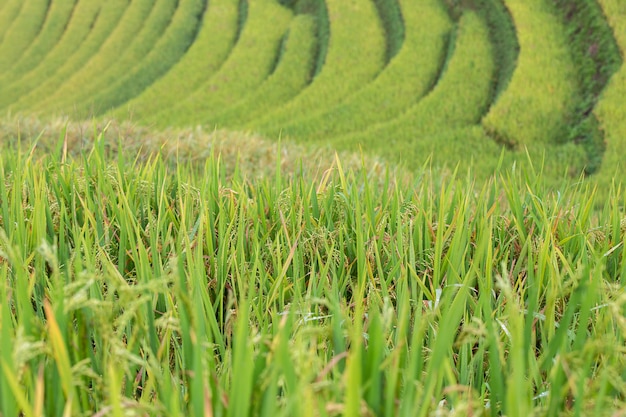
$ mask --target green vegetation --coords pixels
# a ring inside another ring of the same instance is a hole
[[[306,14],[295,16],[285,36],[276,68],[263,83],[253,94],[234,105],[229,107],[223,112],[217,111],[209,119],[211,124],[218,126],[245,126],[245,121],[261,116],[271,109],[281,105],[286,101],[294,97],[310,82],[318,45],[316,39],[316,25],[313,17]]]
[[[367,0],[357,0],[350,2],[339,0],[328,0],[326,3],[330,24],[329,44],[323,68],[314,79],[312,83],[295,98],[279,108],[251,123],[251,127],[262,131],[271,136],[278,136],[285,124],[305,118],[315,112],[319,112],[342,101],[349,95],[360,89],[364,83],[368,83],[381,71],[385,57],[385,35],[375,5]]]
[[[61,0],[51,2],[47,17],[41,30],[34,41],[17,62],[14,62],[10,69],[0,73],[0,89],[8,86],[33,69],[42,61],[63,35],[70,18],[76,6],[77,0]]]
[[[494,87],[493,93],[494,101],[505,91],[515,71],[516,66],[519,53],[519,44],[517,40],[514,23],[508,10],[505,6],[502,0],[475,0],[477,11],[485,18],[490,30],[490,39],[493,46],[494,56],[494,61],[496,65],[498,75]]]
[[[10,30],[15,20],[24,4],[23,0],[8,0],[5,6],[0,11],[0,46],[3,41],[6,33],[6,32]]]
[[[626,164],[626,2],[617,0],[0,0],[0,121],[0,417],[79,416],[312,416],[490,416],[620,416],[626,409],[626,199],[621,182]]]
[[[455,34],[445,71],[433,90],[424,98],[400,117],[390,122],[373,126],[366,131],[332,139],[334,144],[342,148],[361,145],[368,151],[373,150],[383,155],[393,157],[391,149],[402,149],[399,154],[406,163],[406,158],[416,158],[424,146],[433,146],[423,141],[421,137],[440,135],[442,130],[462,127],[477,124],[487,110],[491,100],[495,71],[494,56],[487,27],[483,19],[472,11],[466,11],[462,16]],[[381,137],[390,138],[385,141],[379,141]],[[431,153],[427,151],[424,155]]]
[[[320,139],[365,129],[371,124],[387,121],[396,117],[423,97],[435,83],[444,61],[446,48],[452,24],[445,10],[438,0],[430,0],[418,3],[410,0],[400,1],[405,31],[401,48],[384,69],[371,83],[349,97],[340,104],[319,112],[314,116],[290,123],[286,123],[281,130],[282,135],[302,139]]]
[[[161,127],[166,127],[170,125],[188,125],[198,121],[197,114],[209,115],[215,111],[219,111],[240,101],[259,87],[275,66],[282,39],[293,17],[292,11],[278,4],[273,0],[260,0],[249,3],[248,7],[246,23],[238,41],[228,59],[216,74],[184,100],[178,103],[172,108],[148,117],[146,121]]]
[[[43,24],[43,21],[46,16],[50,0],[23,0],[23,5],[18,16],[15,17],[9,28],[4,34],[0,48],[0,72],[3,72],[10,68],[22,55],[37,36]]]
[[[554,13],[553,7],[548,0],[506,0],[505,3],[511,14],[516,28],[520,51],[515,71],[509,84],[483,121],[486,130],[491,137],[499,143],[511,146],[533,145],[537,143],[564,143],[567,136],[567,126],[574,111],[577,94],[576,69],[569,50],[565,28]]]
[[[272,139],[283,137],[303,143],[331,145],[351,151],[360,148],[417,170],[429,157],[437,165],[472,165],[486,177],[496,165],[524,164],[527,154],[545,161],[547,172],[556,179],[564,172],[573,177],[604,172],[596,177],[606,193],[617,155],[605,160],[608,143],[619,141],[620,128],[610,126],[617,117],[600,115],[619,105],[619,78],[612,77],[619,67],[623,51],[616,42],[621,9],[593,0],[354,0],[349,2],[336,0],[128,0],[27,0],[2,0],[0,12],[0,110],[12,114],[69,117],[79,120],[89,117],[127,119],[158,128],[197,126],[258,132]],[[480,35],[472,28],[474,40],[460,49],[457,38],[466,20],[480,20]],[[610,79],[617,98],[599,111]]]
[[[129,73],[138,62],[142,62],[168,28],[177,7],[177,0],[142,0],[131,2],[115,30],[103,45],[100,53],[79,71],[70,78],[52,95],[34,107],[39,110],[56,110],[63,114],[72,111],[72,107],[78,105],[78,117],[87,117],[94,113],[98,113],[99,105],[91,99],[94,95],[103,91]],[[84,109],[88,114],[79,112]]]
[[[155,44],[153,49],[141,60],[133,56],[132,61],[142,63],[131,66],[127,74],[111,79],[111,85],[104,87],[87,100],[93,104],[95,113],[100,114],[109,109],[117,106],[140,94],[143,90],[164,74],[180,59],[191,44],[197,33],[201,15],[206,4],[201,0],[189,0],[180,2],[164,34]],[[147,38],[156,37],[154,32]]]
[[[625,296],[621,279],[625,271],[623,195],[615,191],[600,211],[594,212],[595,195],[580,184],[564,185],[559,194],[547,191],[539,174],[515,170],[480,185],[424,170],[410,183],[398,182],[389,171],[344,170],[339,159],[321,174],[284,176],[278,167],[270,177],[247,178],[245,162],[227,174],[214,156],[199,165],[171,159],[166,152],[140,160],[102,135],[89,150],[73,153],[64,139],[15,145],[15,136],[0,147],[0,315],[0,415],[158,415],[179,416],[300,415],[304,416],[419,415],[613,415],[624,407]],[[471,13],[462,22],[477,22]]]
[[[570,123],[570,132],[568,141],[577,143],[585,147],[588,155],[588,160],[585,168],[588,173],[593,173],[600,167],[605,146],[603,134],[599,127],[597,119],[592,112],[597,103],[599,96],[612,74],[616,72],[621,62],[619,51],[612,33],[597,2],[593,0],[587,0],[574,3],[562,1],[556,3],[557,10],[563,15],[570,40],[570,46],[578,74],[578,86],[579,96],[573,119]]]
[[[624,106],[624,97],[626,97],[626,65],[622,64],[619,71],[614,74],[602,94],[594,113],[598,118],[601,128],[605,135],[606,149],[598,180],[605,192],[613,181],[619,181],[621,171],[626,167],[626,159],[623,152],[626,145],[626,106]],[[601,6],[615,37],[621,53],[621,58],[626,57],[626,11],[622,2],[614,0],[598,0]]]
[[[209,5],[196,40],[191,46],[188,51],[169,72],[144,91],[141,95],[118,108],[113,114],[122,120],[130,114],[131,118],[140,120],[156,112],[172,106],[172,104],[184,99],[191,94],[217,71],[226,59],[231,51],[238,35],[239,4],[241,0],[212,0]]]
[[[80,1],[63,38],[39,66],[17,82],[6,89],[8,94],[0,96],[0,107],[9,107],[14,110],[30,109],[44,98],[51,94],[69,77],[89,60],[100,47],[118,22],[128,4],[128,0],[114,0],[106,1],[97,0],[88,2]]]

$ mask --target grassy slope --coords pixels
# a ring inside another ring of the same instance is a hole
[[[11,104],[11,108],[18,111],[25,110],[31,110],[40,104],[43,97],[47,97],[51,95],[70,78],[79,71],[94,57],[120,21],[129,3],[128,0],[112,0],[104,2],[97,1],[89,2],[79,2],[83,6],[79,13],[75,13],[66,34],[57,47],[53,56],[49,55],[45,63],[22,80],[15,88],[26,90],[26,94],[17,92],[15,104]],[[49,67],[48,60],[52,61]]]
[[[179,416],[240,415],[356,416],[373,415],[615,415],[624,405],[624,297],[619,277],[624,274],[623,217],[618,209],[624,196],[616,196],[603,211],[593,214],[594,195],[573,185],[557,195],[548,193],[537,176],[519,172],[477,188],[470,182],[445,179],[424,171],[410,185],[399,184],[377,171],[347,172],[335,163],[324,176],[285,178],[278,173],[249,181],[237,174],[225,181],[217,159],[209,158],[203,168],[165,163],[157,157],[140,164],[127,151],[107,159],[109,143],[101,142],[83,157],[65,157],[62,146],[52,152],[24,152],[4,147],[0,156],[0,299],[0,405],[5,416],[97,412]]]
[[[445,71],[434,89],[423,99],[401,116],[389,122],[373,126],[365,131],[331,139],[333,144],[341,148],[361,146],[367,151],[381,154],[411,164],[418,160],[424,160],[433,150],[433,142],[437,141],[435,133],[440,134],[442,130],[451,129],[472,125],[478,122],[487,109],[491,99],[495,72],[494,57],[487,27],[483,19],[473,12],[467,10],[461,18],[455,40],[455,45]],[[424,141],[428,136],[434,140]]]
[[[50,0],[24,0],[24,4],[12,23],[10,28],[5,32],[0,45],[0,73],[4,72],[12,67],[30,45],[40,32],[46,18]]]
[[[508,87],[483,121],[483,125],[492,137],[500,143],[512,145],[524,145],[559,143],[565,141],[567,134],[567,124],[574,110],[577,88],[576,73],[568,47],[568,41],[565,29],[551,8],[547,0],[507,0],[505,3],[513,18],[518,36],[520,51],[516,70]]]
[[[291,123],[286,123],[281,131],[283,135],[307,140],[316,138],[321,139],[354,131],[363,130],[370,125],[395,118],[413,104],[421,99],[435,83],[441,69],[452,24],[449,17],[439,0],[433,0],[420,3],[405,0],[400,2],[403,23],[406,28],[404,40],[399,51],[379,75],[370,83],[338,105],[319,111],[316,115]]]
[[[357,143],[381,142],[380,151],[393,158],[400,157],[414,166],[433,151],[436,161],[467,160],[481,154],[489,172],[498,162],[499,148],[486,140],[477,127],[435,117],[436,107],[431,101],[421,119],[405,109],[422,96],[398,81],[408,79],[424,87],[427,83],[415,74],[428,68],[416,65],[410,52],[420,44],[433,47],[437,42],[419,40],[420,19],[432,20],[412,2],[385,0],[370,2],[342,21],[340,12],[356,5],[328,3],[332,21],[330,54],[318,53],[319,72],[310,85],[306,70],[314,57],[310,18],[274,20],[274,50],[268,48],[264,60],[266,71],[245,75],[243,84],[235,75],[245,70],[245,53],[221,70],[222,79],[232,76],[226,84],[206,82],[208,76],[185,64],[201,58],[199,47],[194,55],[164,46],[183,44],[193,36],[191,26],[180,25],[188,34],[175,39],[167,31],[158,39],[150,33],[172,28],[177,15],[145,11],[152,3],[173,11],[173,0],[125,0],[78,2],[63,36],[59,32],[74,1],[55,1],[47,8],[48,0],[4,1],[0,13],[0,38],[6,38],[0,45],[7,53],[0,55],[0,108],[4,110],[72,113],[75,117],[94,111],[93,101],[107,107],[118,105],[160,77],[179,57],[183,59],[142,100],[156,107],[144,109],[148,122],[164,127],[174,121],[184,124],[196,123],[200,114],[209,126],[223,125],[260,130],[271,136],[291,136],[306,140],[341,135],[329,142],[348,148]],[[584,166],[589,173],[597,168],[602,157],[602,132],[609,147],[619,149],[621,73],[612,78],[611,89],[600,102],[602,107],[590,113],[601,89],[595,84],[609,75],[593,73],[611,67],[595,59],[594,44],[579,43],[579,32],[569,20],[569,8],[584,14],[586,5],[597,3],[585,0],[573,4],[564,1],[557,11],[547,0],[518,1],[504,1],[516,22],[522,53],[511,81],[501,75],[497,36],[490,34],[498,70],[494,96],[498,99],[482,122],[489,137],[521,151],[505,154],[506,163],[524,158],[523,145],[529,144],[533,159],[546,154],[546,165],[557,178],[566,168],[575,177]],[[300,66],[296,54],[281,55],[288,20],[299,28],[305,43]],[[606,189],[621,153],[608,151],[598,180]],[[619,36],[621,13],[620,6],[602,2],[615,33]],[[395,8],[398,4],[409,29],[401,36],[390,27]],[[174,111],[159,105],[154,98],[168,88],[173,92]],[[368,65],[359,65],[360,54],[344,53],[340,45],[349,45],[379,58],[366,59]],[[490,7],[495,0],[478,0],[474,2],[446,1],[459,7]],[[221,57],[211,64],[213,75],[228,53],[231,43],[225,40]],[[470,114],[486,107],[470,104],[465,108],[450,106]],[[185,78],[185,89],[168,87],[176,77]],[[178,3],[176,8],[198,6],[202,0],[188,0]],[[310,3],[283,1],[290,7],[311,8]],[[161,26],[152,26],[143,16],[161,17]],[[339,76],[356,67],[362,73],[351,78]],[[203,91],[187,99],[189,91],[204,82]],[[236,2],[231,2],[228,16],[232,19]],[[492,31],[497,21],[486,16]],[[358,47],[356,42],[376,38],[376,42],[369,41]],[[129,113],[124,105],[114,114]],[[146,62],[133,65],[139,57],[148,58]],[[211,3],[210,9],[220,10],[216,0]],[[283,74],[290,74],[290,83],[281,80]],[[438,32],[427,32],[441,42]],[[159,58],[163,52],[168,59],[166,64]],[[408,141],[420,136],[419,145]],[[452,129],[435,129],[444,123]],[[364,133],[344,134],[368,128]],[[235,37],[233,30],[222,39]],[[402,144],[393,150],[389,143]],[[372,122],[386,124],[369,127]],[[270,108],[277,112],[267,115]]]
[[[17,61],[13,64],[11,68],[0,73],[0,88],[4,88],[20,79],[25,74],[35,68],[44,60],[47,55],[56,45],[63,35],[71,18],[76,6],[77,0],[59,0],[51,3],[48,11],[48,15],[41,30],[31,45]]]
[[[19,14],[24,4],[23,0],[9,0],[3,8],[0,13],[0,45],[1,45],[7,32],[11,29],[15,22],[15,19]]]
[[[140,60],[136,59],[127,72],[111,80],[110,84],[105,86],[88,99],[87,103],[93,103],[94,113],[100,115],[120,105],[137,96],[159,78],[165,74],[184,56],[195,39],[201,23],[201,18],[206,6],[205,0],[184,0],[180,2],[162,36],[158,38],[152,49]],[[151,37],[155,37],[155,32],[153,28]]]
[[[3,88],[3,94],[0,98],[0,108],[4,109],[21,99],[31,91],[50,81],[59,70],[63,71],[64,66],[68,66],[67,61],[71,61],[73,55],[91,32],[91,26],[95,24],[102,5],[100,1],[88,2],[81,1],[77,5],[63,36],[51,49],[39,66],[28,73],[24,74],[10,85]],[[46,91],[42,88],[41,92],[45,95]]]
[[[103,45],[101,51],[86,65],[65,82],[54,94],[49,96],[35,106],[35,110],[65,114],[75,109],[79,118],[89,117],[92,113],[92,106],[98,106],[92,100],[94,96],[130,72],[135,65],[143,60],[162,36],[166,33],[177,7],[177,0],[143,0],[130,2],[122,19]]]
[[[131,119],[140,120],[158,111],[171,107],[191,94],[204,82],[217,72],[228,56],[232,49],[238,35],[239,4],[241,0],[213,0],[209,4],[196,40],[191,46],[189,50],[175,66],[166,74],[143,92],[140,96],[124,104],[112,114],[122,120],[130,114]]]
[[[251,128],[260,130],[272,137],[278,137],[285,124],[308,116],[340,102],[372,80],[381,70],[384,64],[386,43],[383,28],[375,6],[370,1],[362,0],[347,2],[340,0],[330,0],[326,2],[330,25],[329,45],[323,66],[311,84],[296,97],[279,108],[251,123]]]
[[[295,17],[291,23],[281,46],[281,53],[275,69],[253,94],[223,111],[217,111],[207,118],[210,125],[221,126],[227,126],[231,128],[244,128],[247,121],[261,116],[276,107],[280,106],[297,95],[311,82],[312,74],[319,45],[316,36],[317,31],[315,19],[306,13]]]
[[[613,180],[620,178],[619,174],[626,166],[626,160],[623,151],[626,145],[626,108],[623,103],[626,96],[626,65],[622,64],[620,70],[612,77],[603,93],[599,102],[594,112],[599,120],[602,129],[605,135],[606,149],[598,178],[599,183],[606,189]],[[598,0],[612,29],[621,52],[622,58],[626,57],[626,8],[622,2],[611,0]]]
[[[214,112],[219,111],[240,101],[257,89],[268,76],[275,64],[282,39],[294,14],[291,11],[272,0],[260,0],[249,3],[246,22],[239,39],[232,52],[220,70],[192,94],[172,107],[149,117],[145,121],[160,127],[166,127],[171,125],[182,126],[192,125],[208,117]]]

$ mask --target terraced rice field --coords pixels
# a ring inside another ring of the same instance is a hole
[[[626,164],[626,0],[0,0],[0,111],[8,115],[0,120],[0,417],[289,416],[612,416],[626,416],[626,197],[621,184]]]
[[[350,2],[334,0],[133,0],[6,0],[0,4],[0,111],[48,116],[67,116],[76,119],[113,117],[159,128],[197,126],[253,131],[272,139],[281,138],[344,149],[361,149],[416,167],[429,155],[439,164],[473,163],[479,173],[488,173],[494,166],[526,158],[526,153],[542,159],[552,174],[598,173],[605,183],[620,162],[619,152],[612,151],[624,134],[623,100],[624,4],[616,0],[419,0],[357,0]]]

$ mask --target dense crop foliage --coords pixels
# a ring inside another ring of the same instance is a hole
[[[57,43],[63,35],[76,5],[76,0],[62,0],[52,2],[48,11],[48,16],[45,20],[44,25],[36,38],[17,61],[12,63],[10,69],[3,71],[0,76],[0,85],[6,87],[24,74],[39,65],[48,53]]]
[[[620,183],[626,164],[626,8],[623,0],[0,0],[0,129],[0,416],[349,416],[620,416],[626,409],[626,243],[625,199]]]
[[[72,157],[64,140],[39,144],[57,151],[4,147],[0,159],[0,331],[0,415],[211,415],[301,415],[305,416],[418,415],[612,415],[624,406],[624,307],[624,222],[619,191],[602,210],[594,212],[594,193],[570,184],[560,194],[547,192],[540,177],[532,173],[506,173],[478,187],[469,180],[433,178],[427,170],[407,185],[395,181],[383,171],[344,171],[338,159],[322,176],[283,176],[279,169],[267,178],[245,179],[245,169],[227,173],[212,156],[200,167],[154,155],[140,163],[127,151],[110,158],[116,144],[100,139],[81,156]]]
[[[31,109],[38,104],[49,95],[54,93],[66,80],[83,67],[97,52],[118,23],[128,4],[128,0],[114,0],[104,1],[97,0],[88,2],[84,1],[79,2],[79,6],[73,15],[64,37],[47,57],[45,61],[17,82],[6,88],[7,95],[3,94],[1,98],[3,107],[10,105],[12,110]]]
[[[626,409],[626,198],[620,183],[626,163],[626,2],[617,0],[0,0],[0,110],[7,115],[0,118],[0,416],[428,416],[620,416]]]
[[[11,22],[10,27],[6,32],[0,45],[0,72],[5,72],[18,60],[37,36],[41,28],[49,6],[50,0],[25,0],[19,15]]]
[[[170,110],[163,109],[160,113],[150,116],[146,119],[162,128],[178,121],[183,124],[192,124],[199,121],[195,116],[199,114],[212,114],[236,103],[243,99],[262,84],[275,67],[284,33],[293,17],[292,12],[278,4],[273,0],[260,0],[248,4],[246,22],[237,43],[228,58],[219,71],[199,87],[187,98],[174,104]]]
[[[49,107],[62,113],[70,111],[71,107],[85,103],[84,107],[79,105],[78,110],[93,106],[92,96],[100,94],[112,85],[129,74],[139,62],[145,62],[146,55],[150,52],[158,41],[168,30],[178,2],[174,0],[141,0],[130,2],[127,10],[113,32],[104,43],[100,52],[58,89],[55,93],[36,105],[34,109],[44,109]]]
[[[4,41],[4,38],[7,31],[9,31],[16,17],[19,13],[22,7],[24,2],[20,0],[11,0],[6,2],[6,5],[0,11],[0,41]]]
[[[301,119],[334,105],[372,80],[382,69],[386,56],[384,31],[374,4],[367,0],[348,2],[337,0],[330,0],[325,3],[330,17],[330,28],[329,43],[323,67],[307,88],[294,99],[275,111],[271,112],[251,125],[278,135],[285,124]],[[343,77],[348,71],[351,77]]]
[[[420,3],[405,0],[401,2],[403,14],[404,39],[400,49],[375,80],[336,106],[331,106],[315,115],[302,120],[286,123],[281,130],[282,134],[307,140],[314,139],[323,139],[343,133],[364,129],[373,124],[394,118],[425,95],[435,84],[443,66],[447,42],[450,42],[451,21],[443,5],[437,0],[425,1]]]
[[[195,91],[199,86],[216,72],[227,58],[239,34],[239,8],[240,0],[213,0],[210,7],[204,15],[201,28],[196,40],[190,47],[188,51],[172,69],[138,97],[121,107],[116,114],[120,118],[127,117],[131,108],[133,118],[141,119],[153,113],[163,109],[163,102],[176,103]]]
[[[360,143],[383,152],[395,144],[401,148],[410,148],[413,141],[422,142],[421,137],[443,130],[444,124],[448,129],[461,127],[478,123],[488,107],[491,98],[492,84],[495,74],[494,54],[491,48],[486,22],[475,13],[467,12],[461,19],[454,33],[443,75],[430,93],[404,114],[388,123],[375,126],[362,133],[356,133],[344,138],[337,139],[344,147],[346,142],[353,146]],[[390,138],[383,142],[376,139],[381,137]]]
[[[180,0],[92,0],[6,0],[0,4],[0,109],[13,113],[35,113],[41,116],[116,117],[162,128],[201,125],[208,129],[225,128],[253,131],[274,139],[280,137],[372,153],[378,152],[415,170],[430,156],[436,165],[461,163],[474,165],[479,176],[488,177],[495,166],[524,163],[527,154],[544,159],[550,177],[557,178],[566,171],[571,177],[603,171],[597,177],[606,193],[619,153],[606,150],[621,137],[619,109],[623,45],[619,44],[624,17],[619,4],[598,0],[356,0],[351,2],[331,0]],[[481,39],[460,48],[459,35],[468,20],[480,19]]]
[[[600,174],[600,180],[604,185],[604,190],[612,182],[615,175],[620,176],[621,169],[626,166],[626,161],[623,150],[626,145],[626,106],[624,106],[624,99],[626,92],[626,65],[622,64],[621,68],[611,79],[606,90],[602,95],[595,112],[604,131],[607,148]],[[626,10],[620,1],[608,0],[602,0],[600,3],[616,38],[622,57],[626,57]]]
[[[519,144],[531,144],[537,142],[558,142],[563,140],[567,121],[573,109],[576,90],[575,69],[567,44],[567,37],[563,26],[559,19],[552,11],[550,0],[507,0],[505,3],[511,12],[517,31],[520,47],[520,52],[516,69],[510,84],[484,121],[487,132],[500,142],[515,146]]]
[[[280,55],[277,59],[277,66],[255,92],[224,111],[216,111],[210,119],[214,125],[228,125],[233,126],[244,124],[246,120],[254,119],[281,105],[298,94],[310,81],[317,51],[316,26],[315,20],[309,15],[303,14],[297,16],[293,19],[281,45]]]

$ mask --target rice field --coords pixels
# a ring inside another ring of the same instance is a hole
[[[626,126],[626,2],[613,0],[0,0],[0,163],[0,417],[79,416],[618,416],[626,414],[626,336],[624,175]]]

